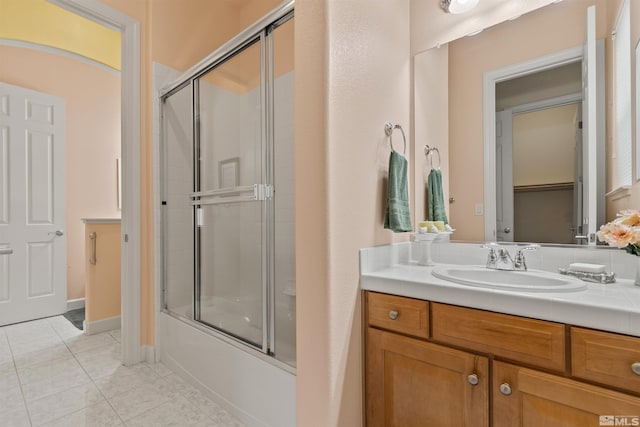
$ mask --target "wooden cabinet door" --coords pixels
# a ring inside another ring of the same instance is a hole
[[[578,427],[608,425],[634,425],[633,417],[640,419],[640,398],[590,385],[566,378],[495,361],[493,365],[493,427],[543,426],[548,427]],[[601,417],[620,417],[628,417],[629,424],[600,424],[609,420]]]
[[[366,397],[366,426],[371,427],[441,427],[468,426],[479,427],[488,426],[488,359],[484,357],[384,331],[368,327],[367,340]]]

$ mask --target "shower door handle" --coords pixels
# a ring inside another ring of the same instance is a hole
[[[227,204],[232,203],[252,201],[262,201],[271,199],[273,196],[273,186],[266,184],[253,184],[253,185],[213,190],[207,190],[198,192],[190,193],[191,203],[192,206],[201,205]]]

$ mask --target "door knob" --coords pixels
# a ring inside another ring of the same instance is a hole
[[[63,236],[64,234],[63,230],[57,230],[54,232],[49,232],[48,235],[55,235],[57,237]]]
[[[509,234],[511,231],[512,230],[508,227],[505,227],[503,231],[504,231],[505,234]]]

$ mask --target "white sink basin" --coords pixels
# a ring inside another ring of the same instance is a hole
[[[432,273],[435,277],[460,284],[479,287],[524,292],[570,292],[583,290],[587,288],[586,283],[576,278],[539,270],[515,271],[492,270],[482,266],[438,266],[433,269]]]

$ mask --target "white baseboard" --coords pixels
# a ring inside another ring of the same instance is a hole
[[[84,308],[85,306],[85,298],[77,298],[79,299],[68,300],[67,303],[67,311]]]
[[[121,328],[121,320],[120,316],[116,316],[109,318],[103,319],[91,322],[84,321],[83,326],[85,335],[91,335],[109,331]]]
[[[156,355],[156,350],[155,346],[143,345],[145,346],[141,346],[142,361],[153,364],[157,362]]]

